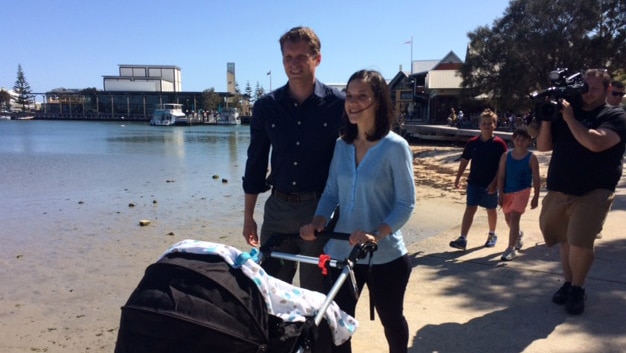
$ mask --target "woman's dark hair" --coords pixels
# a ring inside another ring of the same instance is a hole
[[[380,139],[387,135],[391,129],[395,119],[394,112],[389,89],[385,80],[379,72],[371,70],[361,70],[354,73],[349,79],[346,86],[346,89],[353,80],[360,80],[369,85],[373,93],[373,102],[376,108],[375,113],[374,132],[371,134],[367,134],[367,140],[371,141],[375,141]],[[348,143],[352,143],[356,138],[358,134],[358,129],[356,124],[351,124],[344,109],[343,118],[344,122],[341,134],[341,138]]]
[[[516,128],[512,135],[513,138],[520,136],[528,139],[532,139],[531,135],[529,133],[526,128]]]

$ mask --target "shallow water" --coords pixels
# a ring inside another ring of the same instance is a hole
[[[0,121],[0,237],[6,241],[1,249],[32,247],[33,241],[65,240],[69,236],[82,246],[97,247],[105,241],[132,241],[132,236],[153,236],[157,247],[163,248],[181,239],[190,238],[221,242],[241,248],[248,248],[241,235],[243,212],[243,192],[241,187],[250,135],[248,126],[214,126],[155,127],[140,123],[61,121]],[[451,207],[423,199],[418,195],[415,213],[403,231],[407,243],[433,235],[448,227],[460,217],[462,204],[455,209],[438,210]],[[260,227],[266,193],[260,196],[255,214]],[[433,219],[432,214],[452,214],[454,219]],[[138,227],[141,219],[151,220],[149,227]],[[42,244],[41,251],[47,251]]]
[[[155,127],[139,123],[44,121],[1,121],[0,129],[0,235],[19,244],[34,239],[46,239],[58,233],[92,234],[96,239],[123,230],[130,232],[145,232],[136,228],[140,219],[152,220],[151,228],[162,226],[160,232],[181,237],[215,237],[235,235],[241,226],[243,199],[240,181],[244,171],[247,147],[249,142],[249,128],[245,126],[211,126]]]

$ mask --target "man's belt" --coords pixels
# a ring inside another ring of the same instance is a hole
[[[272,195],[280,200],[287,202],[293,203],[297,203],[315,200],[319,199],[322,193],[314,192],[288,193],[281,192],[274,188],[272,190]]]

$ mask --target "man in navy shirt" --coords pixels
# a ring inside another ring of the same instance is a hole
[[[256,246],[260,245],[256,222],[253,215],[259,192],[272,191],[265,205],[260,239],[262,244],[274,233],[298,233],[301,226],[310,222],[315,212],[320,195],[324,188],[336,141],[338,137],[344,106],[344,94],[325,85],[316,79],[315,72],[321,61],[321,45],[318,36],[308,27],[294,27],[280,38],[284,69],[288,79],[287,84],[264,96],[255,103],[251,123],[251,138],[243,183],[245,202],[243,235],[249,245]],[[296,237],[284,241],[273,250],[316,257],[322,253],[323,241],[308,242]],[[287,282],[291,283],[297,268],[297,262],[284,262],[270,258],[263,261],[263,267],[269,274]],[[300,287],[323,292],[324,288],[323,278],[317,266],[304,264],[300,267]],[[270,166],[268,176],[268,161]]]

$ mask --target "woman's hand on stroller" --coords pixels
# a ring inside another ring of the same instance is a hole
[[[349,241],[350,245],[354,246],[355,245],[363,244],[369,242],[371,242],[376,243],[377,241],[376,235],[372,234],[366,232],[361,230],[357,230],[350,234]]]
[[[373,243],[377,243],[386,236],[393,232],[392,228],[388,224],[383,223],[374,231],[368,232],[360,230],[357,230],[352,233],[349,238],[349,243],[353,246],[355,245],[364,244],[369,242]]]
[[[300,227],[300,237],[304,240],[308,241],[312,241],[316,239],[316,233],[323,232],[325,228],[326,220],[323,216],[314,216],[312,223]]]

